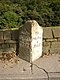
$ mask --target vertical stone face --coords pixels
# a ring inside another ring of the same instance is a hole
[[[26,25],[28,24],[26,23],[27,24],[23,24],[25,25],[21,27],[19,31],[19,54],[20,58],[24,59],[25,60],[30,61],[30,57],[31,45],[31,24]]]
[[[4,38],[4,40],[11,40],[11,31],[9,30],[7,30],[3,32]]]
[[[28,21],[20,28],[19,33],[19,54],[20,58],[24,59],[30,62],[32,62],[39,58],[42,54],[42,29],[35,20],[30,20]]]
[[[49,39],[53,38],[52,32],[51,28],[50,28],[46,27],[48,28],[43,28],[43,38],[46,39],[46,38]]]
[[[59,38],[60,36],[60,27],[56,27],[58,28],[54,28],[52,29],[54,36],[54,38]]]
[[[19,30],[12,30],[11,33],[11,39],[17,41],[18,39],[18,34],[19,36],[18,31]]]
[[[3,39],[3,31],[0,31],[0,41],[4,40]]]
[[[32,22],[32,27],[31,31],[32,39],[31,43],[32,49],[32,61],[36,60],[37,59],[41,56],[42,56],[42,28],[38,25],[39,24],[35,21]]]

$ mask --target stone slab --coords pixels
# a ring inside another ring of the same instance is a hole
[[[53,76],[52,73],[48,74],[50,75],[50,79],[48,80],[60,80],[60,73],[53,73]]]
[[[60,38],[58,38],[58,42],[60,42]]]
[[[33,67],[31,72],[31,66],[30,68],[31,64],[27,62],[26,61],[19,58],[19,63],[18,64],[12,63],[14,64],[9,63],[9,64],[5,66],[5,68],[2,67],[6,64],[3,64],[0,60],[0,80],[48,80],[48,76],[47,76],[46,72],[43,71],[43,69],[47,71],[49,76],[49,80],[60,80],[60,61],[59,63],[60,57],[59,59],[60,55],[56,54],[58,55],[54,55],[50,56],[52,55],[49,56],[40,58],[33,63]]]
[[[19,37],[19,30],[11,30],[11,38],[12,40],[16,40],[17,41]]]
[[[43,28],[43,38],[53,38],[52,32],[51,28]]]
[[[0,49],[0,52],[3,52],[3,49]]]
[[[12,50],[16,51],[16,44],[11,44],[13,43],[9,44],[9,48],[14,49]]]
[[[43,42],[43,50],[42,48],[43,52],[43,55],[46,55],[44,54],[48,55],[49,54],[50,46],[50,42]]]
[[[4,42],[4,40],[0,40],[0,44],[3,44]]]
[[[0,40],[3,40],[3,31],[0,31]]]
[[[59,76],[60,77],[59,75],[60,75],[60,55],[59,54],[54,54],[54,55],[45,56],[46,57],[40,58],[40,60],[38,60],[33,63],[37,64],[40,67],[44,69],[49,73],[49,75],[51,74],[51,78],[55,74],[55,76],[54,77]],[[58,73],[59,73],[59,74]],[[58,74],[58,75],[57,75]]]
[[[9,30],[7,30],[3,32],[4,38],[4,40],[11,40],[11,31]]]
[[[22,57],[24,59],[29,60],[27,61],[32,62],[42,56],[42,38],[43,30],[41,26],[39,26],[39,24],[34,20],[28,20],[19,30],[19,53],[20,59]]]
[[[13,64],[12,66],[10,62],[10,65],[9,65],[4,68],[2,67],[4,66],[1,62],[0,65],[1,63],[0,68],[0,80],[3,80],[1,79],[6,80],[4,79],[11,80],[41,80],[39,79],[43,80],[47,80],[47,76],[44,71],[40,70],[38,70],[40,69],[35,66],[33,66],[33,71],[31,71],[31,66],[30,68],[31,64],[21,59],[19,59],[19,63],[17,64]],[[12,67],[12,68],[11,69],[11,67]]]
[[[55,38],[56,38],[60,37],[60,28],[52,28],[53,34]]]
[[[52,47],[54,48],[50,48],[50,54],[60,54],[60,48],[56,48]]]
[[[43,47],[50,47],[50,42],[43,42]]]
[[[51,47],[52,48],[60,48],[60,42],[52,42]]]
[[[2,49],[2,44],[0,44],[0,49]]]
[[[2,44],[2,49],[5,50],[8,48],[9,48],[9,44]]]

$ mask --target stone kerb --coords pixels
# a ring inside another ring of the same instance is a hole
[[[19,57],[26,60],[27,61],[31,62],[39,58],[42,54],[42,29],[35,20],[30,20],[28,21],[20,28],[19,33]]]

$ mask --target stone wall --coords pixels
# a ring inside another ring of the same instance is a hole
[[[52,27],[44,27],[43,30],[43,54],[47,54],[48,55],[49,54],[60,53],[60,27],[54,27],[56,28]],[[17,55],[19,52],[18,53],[19,49],[19,44],[18,46],[19,42],[19,30],[8,30],[4,31],[0,31],[0,54],[5,51],[7,52],[16,51]],[[27,45],[28,45],[28,44],[27,43]]]
[[[15,51],[16,52],[17,51],[18,39],[18,30],[7,30],[3,31],[0,31],[0,57],[2,53],[3,54],[4,52],[8,53],[6,52],[10,53]]]
[[[48,56],[49,52],[51,54],[57,53],[60,53],[60,27],[47,27],[43,28],[43,53],[47,54]]]

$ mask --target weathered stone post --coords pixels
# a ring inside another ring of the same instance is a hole
[[[36,60],[37,59],[42,56],[42,35],[43,31],[42,27],[40,27],[38,23],[34,20],[28,20],[19,30],[19,57],[27,61],[32,62]]]

